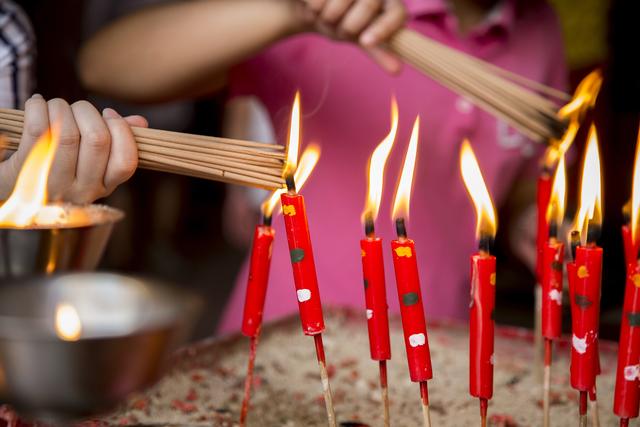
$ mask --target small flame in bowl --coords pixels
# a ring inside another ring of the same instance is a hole
[[[55,318],[55,327],[56,335],[61,339],[65,341],[78,341],[82,332],[82,326],[80,318],[76,309],[71,304],[65,303],[61,303],[56,307]]]
[[[26,159],[19,174],[12,194],[0,208],[0,226],[9,227],[25,227],[34,223],[42,209],[47,203],[47,183],[57,146],[57,138],[54,131],[48,130],[34,145]],[[53,214],[49,211],[48,215]]]
[[[497,222],[494,207],[472,147],[466,139],[462,145],[460,153],[460,168],[463,180],[468,193],[471,198],[476,210],[477,217],[476,228],[476,237],[488,236],[495,237],[497,230]]]

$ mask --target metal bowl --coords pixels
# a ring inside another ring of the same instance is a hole
[[[30,280],[22,280],[0,288],[0,401],[12,404],[23,417],[57,421],[82,418],[109,410],[132,393],[144,389],[159,378],[169,354],[186,339],[195,318],[200,309],[200,300],[174,289],[144,280],[106,273],[76,273]],[[56,312],[61,304],[73,306],[82,324],[82,331],[77,341],[69,341],[59,338],[55,325]]]
[[[82,214],[83,219],[79,222],[64,223],[50,226],[22,228],[0,228],[0,279],[66,271],[91,270],[96,267],[101,258],[112,231],[114,223],[122,219],[124,215],[122,211],[105,206],[96,204],[84,206],[61,205],[71,218]]]

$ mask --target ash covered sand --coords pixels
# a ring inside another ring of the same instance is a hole
[[[113,425],[127,425],[236,426],[241,404],[249,343],[246,337],[234,336],[227,339],[204,342],[179,352],[171,369],[159,383],[145,394],[132,398],[126,408],[104,419]],[[247,426],[327,426],[313,339],[303,335],[297,317],[266,326],[258,347],[255,382]],[[370,360],[365,316],[341,311],[325,312],[327,327],[324,338],[338,422],[358,421],[371,426],[380,426],[382,422],[378,383],[378,363]],[[517,329],[499,329],[496,334],[494,396],[489,405],[489,426],[541,426],[541,385],[534,379],[532,345],[529,332]],[[429,384],[433,426],[479,426],[479,403],[468,395],[468,335],[465,325],[439,323],[428,326],[434,377]],[[418,385],[409,381],[399,318],[392,318],[392,360],[388,363],[391,425],[406,427],[423,425]],[[555,346],[552,386],[552,424],[558,426],[577,425],[577,393],[570,388],[568,374],[569,347],[564,343]],[[614,344],[601,343],[602,375],[598,379],[601,426],[618,425],[611,411],[616,361]]]

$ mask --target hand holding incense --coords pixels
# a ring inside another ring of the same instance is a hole
[[[189,134],[146,128],[130,127],[137,144],[139,161],[138,166],[142,168],[231,183],[251,186],[273,190],[282,187],[284,183],[282,176],[284,161],[283,147],[279,145]],[[0,150],[17,150],[21,141],[24,123],[24,112],[20,110],[0,109],[0,131],[6,138],[0,139]]]
[[[398,296],[399,300],[403,332],[411,382],[419,382],[424,426],[431,426],[427,380],[432,379],[432,370],[425,317],[420,286],[415,247],[414,241],[408,238],[405,220],[408,216],[412,183],[417,151],[420,118],[416,118],[405,158],[399,183],[394,200],[392,217],[396,224],[397,240],[393,240],[391,244]]]
[[[628,425],[629,419],[638,417],[640,398],[639,380],[640,374],[640,262],[638,258],[639,246],[638,231],[640,211],[640,133],[639,131],[634,170],[630,211],[627,215],[628,223],[622,227],[622,233],[626,266],[626,279],[623,310],[620,334],[613,411],[620,419],[620,426]]]
[[[288,190],[281,195],[281,202],[290,254],[302,328],[305,335],[314,337],[317,358],[319,366],[329,426],[333,427],[337,426],[335,417],[323,343],[321,335],[325,328],[310,235],[305,207],[304,197],[298,194],[296,190],[296,184],[293,172],[296,168],[300,128],[300,106],[299,95],[297,93],[292,111],[285,177]]]
[[[365,297],[365,304],[371,359],[379,362],[379,372],[383,412],[384,427],[388,427],[390,422],[387,375],[387,362],[391,357],[388,309],[386,294],[384,265],[382,249],[382,239],[375,236],[375,224],[380,204],[384,179],[384,167],[395,138],[398,120],[397,105],[394,98],[392,102],[392,127],[390,132],[374,151],[369,161],[368,188],[366,206],[363,215],[366,237],[360,241]]]

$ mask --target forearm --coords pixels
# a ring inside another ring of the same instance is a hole
[[[93,91],[126,100],[140,102],[153,102],[203,94],[220,86],[224,80],[225,72],[232,66],[272,43],[301,29],[296,3],[289,0],[193,0],[173,3],[143,10],[119,20],[99,32],[84,45],[80,53],[79,68],[81,78],[85,86]]]

